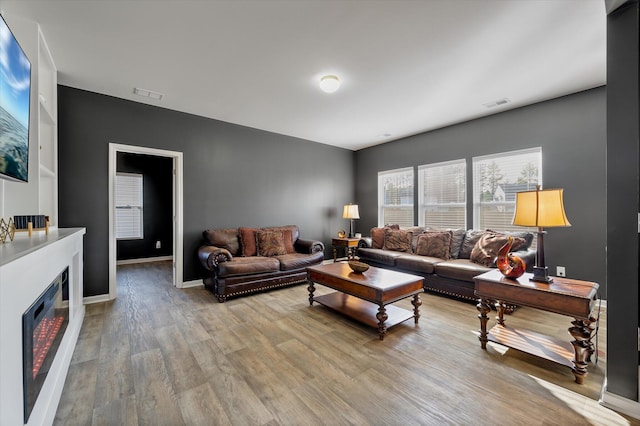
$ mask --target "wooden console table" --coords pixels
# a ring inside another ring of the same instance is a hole
[[[486,342],[490,341],[544,358],[571,367],[577,384],[582,384],[587,374],[587,363],[594,352],[594,346],[591,340],[596,319],[591,315],[599,286],[598,283],[555,277],[550,284],[530,281],[531,274],[525,274],[517,280],[506,278],[496,269],[475,277],[475,293],[479,298],[478,309],[481,329],[479,338],[482,348],[486,350]],[[506,303],[531,307],[575,318],[568,330],[574,340],[570,342],[562,341],[527,330],[517,329],[506,326],[504,319],[504,308]],[[498,324],[487,333],[488,314],[494,300],[498,314],[497,319]]]

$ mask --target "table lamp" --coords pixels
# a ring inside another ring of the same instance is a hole
[[[552,278],[548,274],[548,269],[545,265],[543,238],[546,232],[542,228],[551,227],[562,227],[571,226],[566,216],[563,203],[563,189],[552,189],[542,190],[538,184],[536,190],[519,192],[516,193],[516,204],[514,216],[512,224],[519,226],[537,227],[537,241],[536,264],[533,269],[533,276],[530,280],[539,282],[548,283],[552,282]]]
[[[349,238],[354,238],[354,219],[359,219],[358,205],[349,204],[344,206],[343,211],[342,218],[350,219],[350,225]]]

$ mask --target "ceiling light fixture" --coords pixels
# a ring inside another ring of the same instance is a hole
[[[332,93],[338,90],[340,86],[340,82],[337,76],[333,75],[324,75],[320,80],[320,89],[326,93]]]

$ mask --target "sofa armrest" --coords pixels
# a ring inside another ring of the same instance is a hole
[[[201,263],[208,271],[214,272],[216,269],[219,263],[231,261],[233,257],[229,251],[223,248],[215,247],[217,246],[203,245],[198,250],[198,256]]]
[[[324,252],[324,245],[321,241],[313,240],[298,239],[295,243],[295,247],[296,252],[300,253],[311,254],[318,252]]]
[[[359,240],[358,244],[358,248],[372,248],[372,238],[370,237],[363,237]]]

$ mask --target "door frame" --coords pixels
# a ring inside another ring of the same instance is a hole
[[[115,299],[117,284],[116,275],[117,245],[115,235],[115,182],[117,167],[117,153],[121,152],[172,158],[173,162],[173,275],[172,280],[174,287],[183,288],[183,153],[181,152],[113,143],[109,143],[109,176],[108,180],[109,216],[109,300]]]

